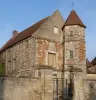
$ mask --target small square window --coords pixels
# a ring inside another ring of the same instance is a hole
[[[59,33],[59,31],[58,27],[54,27],[54,33],[57,34]]]
[[[70,50],[70,58],[73,58],[73,50]]]

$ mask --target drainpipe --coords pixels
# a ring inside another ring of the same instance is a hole
[[[45,100],[45,68],[44,70],[44,100]]]
[[[62,75],[62,99],[64,100],[64,89],[65,91],[64,87],[65,88],[64,84],[64,80],[65,68],[64,69],[65,65],[64,67],[65,63],[65,55],[64,57],[65,51],[64,53],[65,49],[65,34],[64,36],[65,31],[63,31],[63,44],[62,42],[63,48],[63,62]]]

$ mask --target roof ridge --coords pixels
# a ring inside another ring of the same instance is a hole
[[[91,62],[92,65],[96,65],[96,56]]]
[[[32,27],[40,22],[40,21],[44,20],[50,16],[46,17],[38,21],[27,28],[22,31],[17,34],[19,34]]]
[[[41,20],[37,22],[31,26],[20,32],[18,34],[14,39],[10,38],[7,43],[3,44],[5,45],[0,49],[0,53],[1,52],[13,45],[29,37],[31,37],[31,35],[35,33],[41,26],[49,17],[49,16],[45,18],[44,18]]]

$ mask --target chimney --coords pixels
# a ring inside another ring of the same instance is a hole
[[[18,31],[16,30],[15,30],[11,33],[13,34],[12,38],[14,38],[18,35]]]

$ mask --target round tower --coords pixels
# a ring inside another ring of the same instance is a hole
[[[70,78],[72,81],[72,78],[75,78],[80,75],[82,76],[82,75],[86,74],[86,49],[85,34],[85,29],[86,27],[80,19],[77,14],[74,10],[72,10],[67,19],[63,28],[64,34],[64,72],[65,70],[64,74],[65,82],[66,91],[66,95],[70,95],[68,93],[69,90],[68,89],[69,87],[67,86],[71,83],[73,82],[70,82]],[[74,82],[73,83],[74,85]],[[72,97],[72,94],[71,95]]]

